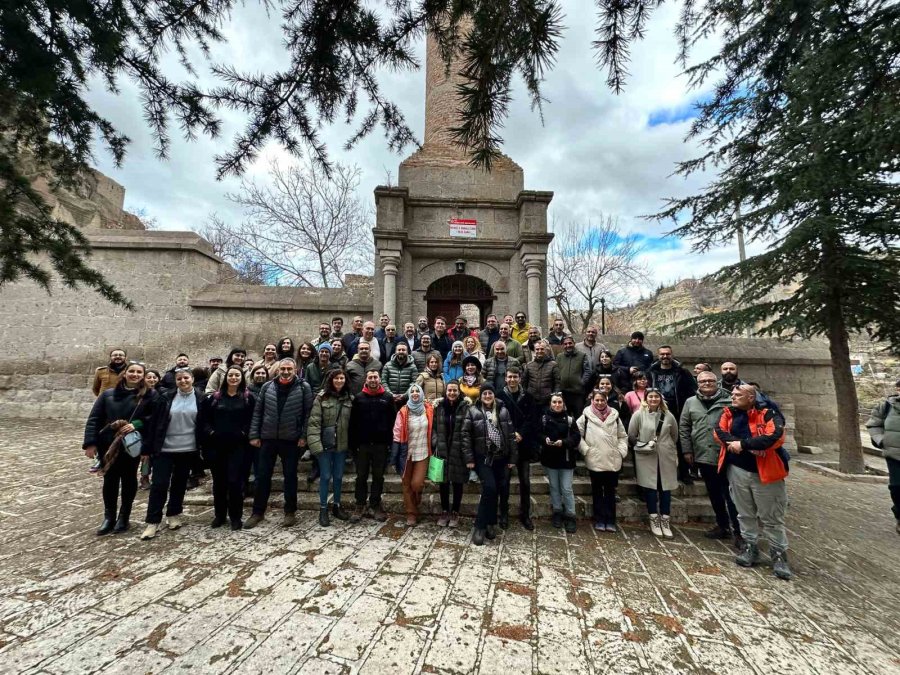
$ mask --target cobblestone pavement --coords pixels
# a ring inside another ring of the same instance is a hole
[[[468,545],[469,530],[441,530],[429,523],[407,531],[396,522],[318,528],[311,512],[303,512],[298,526],[284,531],[271,519],[253,531],[210,530],[208,510],[191,507],[186,528],[140,543],[135,524],[129,534],[99,538],[93,534],[101,515],[99,479],[86,473],[88,463],[79,452],[80,427],[68,423],[0,422],[0,448],[6,469],[0,478],[0,672],[80,673],[185,671],[255,673],[645,673],[900,673],[898,590],[900,586],[900,538],[894,533],[886,486],[846,483],[797,468],[791,473],[789,525],[796,578],[792,583],[775,580],[768,565],[748,570],[736,568],[724,543],[703,539],[701,527],[677,526],[675,540],[660,542],[638,526],[614,534],[596,534],[581,522],[577,535],[565,537],[542,521],[533,535],[515,526],[494,542],[479,548]]]

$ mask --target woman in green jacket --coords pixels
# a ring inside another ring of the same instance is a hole
[[[330,526],[328,507],[329,481],[333,481],[333,497],[332,514],[340,520],[348,520],[350,515],[341,509],[341,491],[344,468],[349,444],[349,427],[352,397],[347,386],[345,373],[340,370],[331,370],[326,373],[323,389],[317,396],[313,404],[308,424],[307,440],[310,451],[317,459],[320,471],[320,507],[319,522],[322,527]]]

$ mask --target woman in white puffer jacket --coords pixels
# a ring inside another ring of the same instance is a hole
[[[616,490],[623,460],[627,454],[627,433],[620,419],[618,411],[608,405],[606,393],[594,389],[590,405],[584,409],[583,414],[577,423],[581,436],[579,448],[589,472],[592,486],[594,528],[599,531],[616,532]]]

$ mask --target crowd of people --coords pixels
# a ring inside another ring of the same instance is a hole
[[[540,464],[549,482],[553,527],[577,531],[573,481],[578,462],[586,468],[592,488],[592,527],[599,532],[617,531],[617,487],[624,462],[630,458],[647,507],[649,529],[658,537],[670,538],[672,491],[696,478],[704,481],[717,521],[705,536],[734,541],[737,564],[751,567],[761,559],[759,541],[765,537],[776,576],[791,579],[785,528],[787,453],[783,450],[784,419],[778,408],[755,384],[740,380],[736,363],[722,363],[718,377],[708,363],[685,369],[667,344],[650,353],[639,330],[614,354],[600,342],[598,327],[590,326],[578,342],[557,319],[546,337],[519,311],[503,317],[488,315],[484,329],[471,329],[462,315],[450,326],[443,316],[395,325],[384,314],[377,324],[355,316],[347,333],[339,316],[320,324],[316,338],[296,344],[290,336],[264,346],[257,361],[241,346],[203,365],[192,364],[187,354],[178,354],[173,366],[162,372],[128,359],[124,349],[112,349],[108,364],[97,369],[92,389],[97,397],[86,424],[83,448],[103,477],[104,518],[97,535],[128,531],[132,507],[139,485],[150,490],[142,539],[155,538],[165,516],[168,529],[181,528],[185,490],[206,468],[211,472],[214,512],[211,527],[253,528],[265,519],[276,461],[280,459],[284,478],[283,527],[297,523],[298,463],[308,458],[314,462],[307,481],[319,481],[319,525],[338,520],[388,519],[381,500],[386,470],[401,474],[407,526],[416,526],[425,483],[438,484],[442,511],[437,526],[459,527],[464,483],[481,483],[472,543],[479,547],[509,526],[510,477],[519,477],[519,524],[531,531],[531,464]],[[355,462],[356,476],[352,505],[341,499],[345,464]],[[244,521],[244,496],[252,485],[253,511]]]

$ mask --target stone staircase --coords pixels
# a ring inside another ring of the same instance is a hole
[[[680,484],[673,493],[671,515],[673,522],[714,522],[714,515],[701,480],[691,485]],[[634,475],[633,463],[627,460],[623,468],[618,487],[619,502],[617,508],[617,517],[620,522],[638,522],[646,518],[646,508]],[[548,483],[540,464],[531,464],[531,492],[532,514],[536,517],[549,517],[552,513]],[[590,518],[592,511],[591,485],[587,470],[582,464],[576,468],[573,484],[576,506],[576,513],[579,518]],[[298,509],[303,510],[315,510],[319,509],[318,480],[310,485],[306,479],[312,464],[308,461],[301,461],[298,472]],[[383,498],[384,509],[390,514],[403,514],[401,478],[391,466],[386,471]],[[185,498],[185,505],[212,506],[211,479],[207,478],[199,488],[188,492]],[[480,494],[479,483],[465,483],[461,511],[464,516],[475,516]],[[421,508],[422,514],[439,514],[441,510],[438,486],[426,482]],[[342,502],[345,507],[353,507],[356,472],[351,461],[346,466],[342,484]],[[281,509],[283,504],[282,494],[283,482],[280,466],[276,466],[269,505],[271,509]],[[519,511],[519,482],[514,469],[511,481],[510,518],[515,518]],[[244,501],[248,507],[253,501],[249,497]]]

